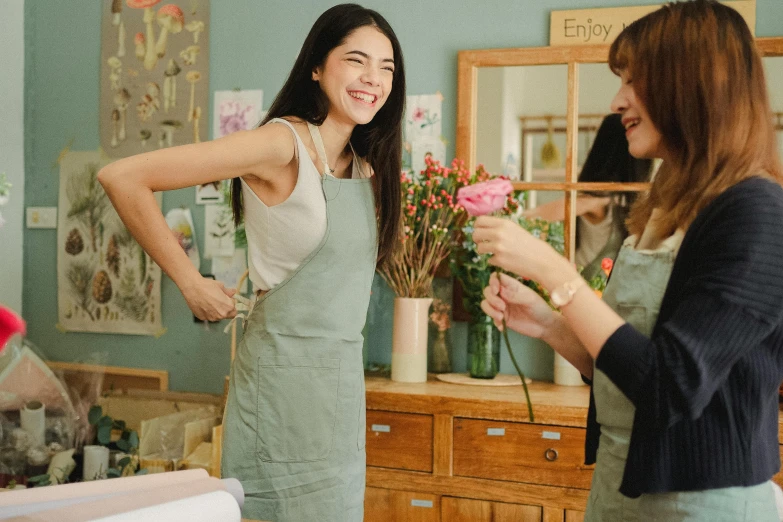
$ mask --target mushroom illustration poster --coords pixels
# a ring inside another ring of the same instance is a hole
[[[103,2],[101,29],[100,113],[101,147],[110,157],[119,158],[150,150],[197,142],[207,138],[209,93],[208,88],[209,54],[209,0],[190,0],[162,5],[161,0],[108,0]]]
[[[239,130],[248,130],[256,127],[261,120],[263,97],[263,90],[234,90],[232,91],[215,91],[214,97],[213,138],[219,138]]]
[[[103,189],[97,181],[97,172],[111,160],[96,152],[70,152],[62,158],[60,165],[60,179],[57,252],[58,288],[58,319],[61,330],[76,331],[146,335],[157,335],[162,331],[161,318],[161,270],[137,244],[120,220]]]

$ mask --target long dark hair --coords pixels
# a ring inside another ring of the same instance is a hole
[[[628,144],[620,114],[610,114],[604,118],[597,132],[594,140],[578,178],[578,182],[649,182],[652,168],[652,160],[635,158],[629,153]],[[622,194],[620,205],[626,211],[636,199],[636,193],[631,192]],[[603,192],[588,192],[597,196],[605,196],[614,194]]]
[[[405,102],[405,76],[402,52],[398,39],[388,22],[377,12],[354,4],[341,4],[328,9],[316,21],[306,38],[288,78],[272,104],[261,125],[274,118],[294,116],[318,126],[325,121],[330,107],[329,100],[316,81],[312,80],[312,71],[325,63],[328,54],[358,28],[369,26],[375,27],[389,39],[393,48],[394,70],[391,91],[384,105],[369,124],[355,126],[351,139],[356,154],[366,160],[374,170],[373,185],[378,225],[379,264],[388,260],[398,242],[400,219],[400,186],[402,143],[402,124]],[[240,178],[234,178],[231,183],[233,217],[237,225],[242,220],[242,196]]]
[[[739,13],[727,6],[712,0],[697,0],[688,2],[670,3],[627,26],[612,44],[609,53],[609,65],[616,74],[626,70],[632,79],[635,93],[645,106],[653,124],[660,131],[668,156],[656,175],[649,193],[632,208],[628,223],[630,233],[641,233],[655,207],[664,210],[658,230],[663,238],[678,228],[687,228],[701,209],[726,189],[746,178],[762,174],[783,185],[783,175],[777,149],[763,65],[749,28]]]

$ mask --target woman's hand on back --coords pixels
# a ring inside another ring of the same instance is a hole
[[[236,304],[233,298],[236,289],[226,289],[222,282],[202,277],[194,282],[185,286],[181,290],[188,306],[195,316],[202,320],[213,321],[235,317],[237,313]]]

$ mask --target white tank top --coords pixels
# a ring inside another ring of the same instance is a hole
[[[327,226],[326,205],[322,187],[321,174],[312,161],[304,143],[289,121],[277,118],[267,123],[282,123],[289,127],[295,138],[295,154],[298,164],[297,181],[293,191],[285,201],[271,206],[264,204],[246,182],[241,179],[245,227],[248,244],[248,260],[249,278],[255,290],[269,290],[283,281],[298,268],[307,257],[322,241]],[[330,173],[318,127],[308,124],[314,142],[325,173]],[[362,167],[355,153],[352,165],[352,179],[361,178],[371,169]]]

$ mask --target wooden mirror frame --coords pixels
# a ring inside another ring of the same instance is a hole
[[[471,172],[476,166],[477,90],[478,67],[553,65],[564,64],[567,68],[566,155],[564,182],[541,183],[520,181],[514,182],[514,190],[553,190],[565,192],[565,253],[569,260],[574,260],[576,216],[574,212],[577,190],[627,191],[637,192],[649,189],[649,183],[608,182],[604,183],[577,183],[577,141],[579,78],[579,65],[585,63],[605,63],[608,59],[609,45],[590,46],[567,46],[473,50],[458,51],[456,156],[464,161]],[[756,39],[757,46],[764,57],[783,56],[783,37]]]

